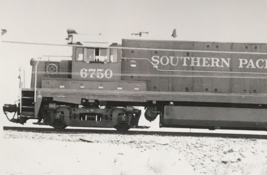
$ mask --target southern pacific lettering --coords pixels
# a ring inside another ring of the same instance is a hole
[[[230,65],[231,58],[218,58],[200,57],[184,57],[166,56],[161,56],[163,57],[157,56],[153,56],[152,59],[153,64],[156,65],[162,65],[167,66],[165,65],[177,66],[181,66],[185,67],[189,66],[198,67],[229,67]]]
[[[227,67],[229,68],[232,61],[232,58],[226,58],[206,57],[188,57],[168,56],[161,56],[154,55],[151,59],[154,66],[162,65],[165,66],[170,65],[175,67],[176,66],[189,67],[187,66],[194,67],[210,67],[214,68],[215,67],[220,68]],[[243,68],[262,69],[267,69],[267,59],[251,59],[239,58],[237,59],[238,63],[238,68]]]
[[[248,59],[240,58],[239,60],[239,64],[238,68],[245,68],[260,69],[267,69],[267,59]]]

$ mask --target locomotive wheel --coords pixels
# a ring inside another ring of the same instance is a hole
[[[115,127],[117,131],[124,132],[128,131],[130,128],[130,126],[126,124],[118,124],[120,125],[116,125]]]
[[[59,108],[55,111],[57,112],[53,114],[56,116],[52,116],[55,118],[52,121],[51,126],[55,128],[56,129],[65,129],[67,126],[64,121],[64,118],[66,114],[68,111],[68,110],[63,108]]]
[[[51,126],[56,129],[61,129],[59,130],[64,129],[68,126],[63,123],[64,122],[55,121]]]
[[[157,109],[156,106],[150,106],[146,109],[145,113],[145,117],[149,122],[150,120],[150,122],[155,120],[157,117],[158,113],[156,113]]]

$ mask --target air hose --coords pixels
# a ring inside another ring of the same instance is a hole
[[[16,116],[17,112],[15,112],[12,118],[13,119],[9,119],[9,118],[6,112],[4,110],[4,113],[6,117],[10,122],[13,122],[18,119],[15,119],[15,114]]]

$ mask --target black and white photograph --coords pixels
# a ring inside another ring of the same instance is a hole
[[[0,115],[1,135],[0,147],[1,155],[0,174],[7,175],[202,175],[267,175],[267,9],[267,0],[108,0],[0,0],[0,64],[1,76],[0,105],[3,110]]]

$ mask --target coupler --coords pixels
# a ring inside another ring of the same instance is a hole
[[[27,118],[18,117],[19,114],[20,116],[20,113],[19,106],[18,106],[15,104],[4,104],[3,109],[3,111],[7,118],[10,122],[23,124],[26,123],[27,119]],[[11,119],[8,117],[7,113],[14,113],[13,118]],[[17,113],[17,118],[15,118],[15,117]]]

